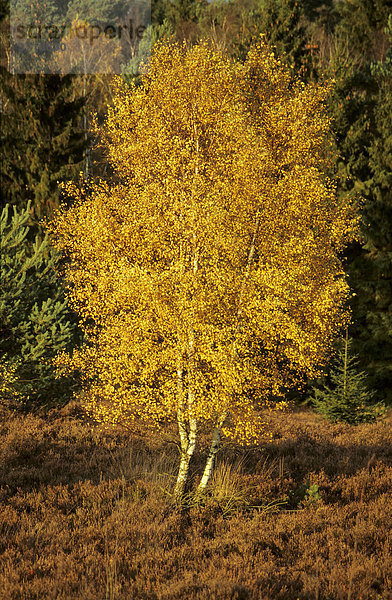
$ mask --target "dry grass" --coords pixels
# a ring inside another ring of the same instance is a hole
[[[231,445],[222,450],[204,507],[174,508],[169,501],[178,458],[176,447],[164,435],[134,436],[131,440],[123,433],[90,428],[72,408],[60,414],[54,412],[47,417],[2,415],[0,437],[0,596],[1,600],[170,600],[217,599],[297,600],[392,600],[392,420],[356,427],[329,424],[306,411],[270,417],[273,439],[245,452]],[[202,455],[195,460],[195,478],[201,470]],[[312,484],[319,491],[314,497],[306,493]]]

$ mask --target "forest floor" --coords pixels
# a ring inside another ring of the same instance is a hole
[[[258,446],[244,450],[232,444],[223,446],[205,506],[173,507],[170,496],[179,457],[172,432],[132,435],[89,425],[81,416],[76,405],[41,416],[2,413],[0,425],[0,599],[5,600],[254,600],[392,600],[392,416],[376,424],[356,426],[328,423],[306,409],[295,409],[291,414],[266,415],[273,438],[261,439]],[[194,480],[201,474],[203,447],[194,462]]]

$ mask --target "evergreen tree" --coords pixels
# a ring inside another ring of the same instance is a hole
[[[197,22],[201,10],[207,5],[207,0],[170,0],[165,2],[165,10],[166,16],[171,23],[178,32],[179,33],[186,31],[186,25],[190,22]],[[158,7],[154,7],[156,12]]]
[[[125,81],[129,83],[140,75],[142,65],[147,61],[149,56],[150,56],[154,46],[158,41],[163,40],[174,39],[174,31],[168,20],[165,20],[162,25],[152,25],[146,28],[145,32],[141,41],[140,42],[137,54],[129,60],[127,64],[123,65],[122,74]]]
[[[72,76],[46,75],[11,75],[5,69],[1,69],[0,78],[2,83],[1,100],[2,111],[1,118],[1,140],[3,148],[3,157],[0,168],[0,175],[2,182],[2,194],[1,199],[3,206],[7,203],[13,204],[20,208],[25,207],[27,201],[31,199],[33,214],[35,221],[44,217],[51,217],[58,204],[59,197],[58,182],[76,178],[83,167],[85,140],[82,128],[83,97],[74,99],[71,95]]]
[[[338,25],[336,30],[339,37],[346,40],[350,49],[351,54],[356,56],[361,61],[362,65],[366,65],[370,60],[380,60],[384,55],[388,44],[384,29],[387,25],[388,17],[392,9],[392,4],[390,0],[344,0],[336,4],[336,9],[339,15]]]
[[[361,52],[351,43],[349,21],[350,10],[357,29],[362,23],[364,37],[368,31],[371,23],[365,10],[359,10],[354,14],[360,3],[342,5],[343,20],[336,28],[334,51],[330,59],[330,74],[335,76],[337,82],[332,103],[334,122],[340,156],[337,167],[341,177],[340,189],[342,194],[350,190],[363,198],[363,243],[352,245],[347,255],[347,269],[354,294],[351,303],[353,314],[353,347],[359,358],[361,366],[369,374],[369,383],[380,398],[386,399],[392,388],[392,343],[391,339],[392,323],[392,275],[391,252],[392,245],[391,184],[391,77],[384,72],[388,61],[388,54],[375,63],[369,62],[373,52],[370,47],[366,48],[368,58],[366,64]],[[379,37],[379,20],[374,22],[373,37]]]
[[[358,361],[356,356],[351,354],[351,341],[346,338],[343,346],[338,352],[328,377],[331,383],[325,383],[319,387],[313,387],[313,394],[310,399],[316,411],[332,421],[341,421],[353,424],[373,421],[384,414],[386,408],[380,403],[372,404],[373,394],[366,385],[366,373],[357,370]]]
[[[368,182],[367,201],[364,212],[366,224],[365,237],[362,259],[355,264],[354,281],[358,288],[358,301],[356,306],[362,325],[358,332],[359,339],[364,356],[368,357],[368,369],[372,376],[374,386],[392,399],[391,391],[392,387],[392,66],[392,48],[391,47],[384,61],[371,64],[371,71],[378,85],[378,89],[374,109],[374,132],[369,149],[369,162],[370,176]],[[392,15],[389,22],[389,35],[392,43]]]
[[[209,0],[151,0],[151,24],[154,31],[158,32],[160,26],[164,25],[162,32],[173,31],[174,38],[180,40],[186,40],[193,43],[199,38],[202,31],[199,26],[200,21],[203,17],[204,13],[209,10]]]
[[[311,55],[308,50],[309,38],[305,26],[305,12],[303,4],[295,0],[286,0],[282,2],[279,0],[264,0],[261,5],[261,15],[263,28],[271,45],[275,48],[278,56],[284,57],[288,64],[293,67],[296,73],[300,73],[302,77],[310,74],[312,70],[312,64]]]
[[[72,22],[74,19],[85,20],[89,23],[100,23],[105,25],[116,22],[116,18],[124,13],[124,4],[121,0],[117,0],[110,2],[106,2],[102,0],[71,0],[68,5],[67,14],[67,18],[68,22]]]
[[[308,48],[309,38],[306,27],[306,14],[303,5],[295,0],[287,0],[283,2],[276,0],[232,0],[228,2],[213,2],[199,13],[200,17],[199,21],[203,33],[210,36],[221,46],[231,53],[235,58],[244,59],[251,44],[258,40],[261,34],[265,34],[267,40],[277,56],[293,67],[296,73],[300,73],[302,77],[310,74],[312,70],[312,58]]]
[[[62,290],[57,281],[56,272],[58,264],[58,253],[50,246],[47,236],[42,240],[37,236],[32,244],[28,241],[30,214],[30,202],[24,210],[19,211],[14,207],[10,217],[10,206],[6,205],[1,214],[0,232],[1,266],[0,319],[0,387],[7,396],[13,395],[18,397],[28,404],[55,402],[66,397],[64,385],[55,380],[50,361],[58,351],[69,349],[75,339],[76,328]]]

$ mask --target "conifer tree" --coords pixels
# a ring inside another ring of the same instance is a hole
[[[54,377],[54,369],[50,361],[57,352],[70,348],[75,339],[76,327],[62,289],[57,280],[58,253],[50,246],[48,238],[36,237],[33,243],[29,242],[30,202],[25,210],[18,211],[14,206],[12,211],[10,205],[6,205],[1,214],[0,230],[1,268],[0,313],[0,336],[1,372],[3,393],[16,397],[28,406],[63,401],[67,396],[67,392]]]
[[[352,342],[346,337],[342,346],[338,352],[332,367],[329,371],[328,376],[330,384],[325,383],[321,386],[313,387],[313,393],[311,401],[316,411],[332,421],[341,421],[353,424],[374,421],[385,413],[384,404],[372,402],[375,394],[369,390],[366,382],[367,374],[358,370],[358,358],[352,354]]]
[[[312,58],[308,46],[310,40],[306,26],[306,13],[302,3],[292,0],[281,2],[277,0],[232,0],[228,2],[213,2],[203,8],[199,13],[198,25],[203,34],[213,39],[217,46],[223,48],[238,59],[244,60],[252,44],[263,34],[278,57],[283,60],[294,69],[295,73],[303,78],[311,74],[312,70]]]
[[[89,343],[70,357],[63,355],[58,360],[64,371],[81,370],[85,388],[85,407],[91,415],[107,424],[145,421],[159,426],[167,420],[178,419],[181,457],[175,495],[180,497],[184,489],[201,422],[211,426],[211,446],[198,491],[206,489],[223,431],[244,440],[257,439],[261,427],[258,408],[286,387],[297,385],[302,376],[315,374],[328,353],[336,333],[348,317],[344,307],[348,292],[338,254],[352,236],[356,221],[355,207],[350,200],[336,197],[334,184],[323,173],[331,158],[330,124],[324,109],[326,88],[293,82],[289,73],[261,43],[251,50],[244,65],[203,44],[193,46],[164,44],[156,46],[141,86],[130,89],[118,78],[114,104],[100,133],[115,178],[110,182],[96,182],[87,188],[70,185],[68,192],[75,194],[75,205],[60,212],[52,226],[56,246],[69,257],[68,280],[70,284],[72,304],[82,318]]]
[[[363,67],[372,60],[381,60],[388,45],[387,37],[384,30],[387,24],[389,15],[391,12],[391,4],[390,0],[344,0],[336,4],[336,9],[338,13],[338,23],[336,28],[336,32],[338,36],[346,41],[352,55],[356,56]]]
[[[208,7],[208,0],[169,0],[163,3],[154,2],[152,8],[152,15],[161,19],[161,24],[166,20],[175,33],[178,40],[182,40],[186,39],[194,43],[198,35],[198,22],[202,14]],[[157,22],[153,20],[153,26]]]
[[[35,222],[45,217],[51,217],[58,205],[59,197],[58,182],[75,178],[83,168],[85,141],[82,124],[84,98],[72,98],[72,76],[44,75],[12,75],[2,68],[0,75],[2,84],[1,99],[2,106],[1,123],[1,140],[3,148],[3,155],[0,168],[2,187],[1,198],[3,206],[8,202],[23,210],[30,199]]]
[[[295,0],[286,0],[282,2],[278,0],[264,0],[261,4],[261,16],[263,28],[272,47],[276,49],[278,56],[283,57],[292,68],[303,78],[311,73],[312,69],[312,64],[311,55],[307,48],[310,40],[305,25],[305,11],[302,3]]]
[[[348,270],[351,286],[355,294],[352,299],[353,321],[352,333],[354,351],[358,354],[361,366],[369,374],[369,383],[380,398],[391,399],[392,379],[392,344],[391,340],[392,326],[391,314],[392,300],[392,266],[390,257],[392,244],[391,209],[391,133],[392,95],[389,50],[382,61],[364,64],[362,58],[351,58],[351,66],[337,85],[337,94],[335,100],[335,121],[341,158],[338,164],[339,171],[350,178],[340,185],[342,190],[350,189],[361,194],[363,201],[363,244],[352,246],[348,255]],[[343,70],[342,53],[337,57]]]
[[[383,135],[379,129],[377,113],[385,105],[388,112],[388,104],[384,98],[380,104],[380,81],[372,69],[371,58],[382,54],[384,63],[387,37],[383,29],[388,13],[388,2],[383,0],[378,2],[357,0],[353,2],[342,2],[335,6],[335,25],[324,50],[323,63],[324,75],[334,78],[336,82],[330,103],[339,157],[334,168],[340,177],[339,190],[341,194],[351,193],[362,196],[362,242],[353,243],[346,251],[346,269],[353,294],[350,303],[353,315],[351,332],[353,349],[359,358],[361,367],[369,375],[369,384],[379,397],[385,397],[391,387],[390,371],[391,358],[388,307],[390,303],[386,247],[384,243],[389,235],[390,228],[387,209],[379,210],[381,204],[376,201],[377,187],[375,175],[375,147],[382,148]],[[379,231],[383,231],[384,242],[380,241]],[[358,44],[358,39],[364,43]]]
[[[367,201],[364,211],[365,222],[367,226],[365,230],[365,241],[362,264],[356,262],[355,281],[358,286],[358,308],[362,322],[362,326],[358,333],[363,354],[367,359],[367,367],[372,377],[372,382],[381,395],[392,401],[392,325],[392,67],[392,46],[384,59],[371,64],[371,70],[378,86],[374,109],[374,131],[369,150],[369,161],[370,175],[367,185]],[[387,30],[392,44],[392,15]]]

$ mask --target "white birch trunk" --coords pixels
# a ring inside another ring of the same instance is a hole
[[[183,496],[185,487],[187,481],[191,456],[187,451],[181,454],[180,464],[176,484],[174,491],[174,501],[180,501]]]
[[[179,500],[181,498],[186,483],[189,466],[189,459],[187,462],[187,455],[189,444],[189,438],[186,426],[184,405],[183,372],[180,361],[178,359],[177,374],[177,397],[178,401],[177,414],[177,418],[181,450],[180,464],[174,493],[175,500]]]
[[[228,409],[224,409],[219,417],[213,433],[210,449],[202,477],[197,490],[197,495],[202,495],[205,491],[207,485],[210,479],[214,466],[215,458],[220,446],[222,428],[229,413]],[[230,361],[234,361],[236,350],[236,344],[240,331],[240,324],[242,312],[242,304],[245,287],[250,275],[250,271],[255,251],[256,240],[260,225],[260,217],[257,215],[256,223],[247,259],[245,274],[240,290],[236,319],[236,329],[232,344]]]
[[[178,421],[181,445],[181,453],[180,464],[176,484],[174,491],[174,498],[176,501],[180,501],[183,495],[188,478],[190,462],[196,448],[197,430],[197,420],[191,415],[189,419],[189,433],[187,432],[185,423],[186,422],[179,417]]]
[[[187,412],[189,433],[186,426],[183,377],[183,371],[180,365],[182,360],[178,359],[177,376],[177,384],[178,406],[177,415],[181,447],[181,456],[179,469],[174,494],[174,499],[179,502],[183,496],[188,477],[190,462],[195,450],[197,435],[197,421],[194,414],[194,393],[192,387],[192,377],[194,370],[195,344],[195,338],[193,329],[191,328],[188,335],[188,357],[187,361],[188,379],[187,408]],[[192,238],[193,244],[192,268],[194,276],[197,272],[198,268],[198,259],[197,240],[195,228],[195,217],[194,212],[193,197],[192,197],[193,219],[193,234]],[[199,144],[197,139],[196,146],[196,151],[199,152]],[[196,165],[195,173],[196,177],[198,173],[198,168]]]
[[[197,489],[197,495],[202,495],[205,491],[207,485],[209,481],[214,467],[215,459],[217,453],[219,449],[221,437],[221,431],[225,420],[229,412],[225,411],[221,415],[216,426],[215,426],[213,434],[209,453],[201,480]]]
[[[182,402],[179,402],[178,421],[181,444],[181,456],[180,465],[174,495],[176,501],[180,501],[183,496],[188,477],[190,462],[196,448],[197,432],[197,421],[194,415],[194,396],[191,379],[192,375],[192,366],[194,351],[194,342],[193,331],[190,332],[189,345],[188,368],[189,372],[188,377],[187,410],[188,416],[189,433],[188,434],[185,422],[184,397],[182,379],[181,382]]]

